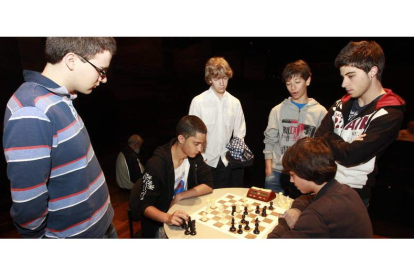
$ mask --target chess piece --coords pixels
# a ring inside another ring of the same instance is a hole
[[[262,210],[262,214],[261,215],[262,217],[266,217],[267,215],[266,211],[267,207],[265,205]]]
[[[245,216],[243,213],[241,223],[246,223]]]
[[[260,213],[259,206],[256,206],[256,210],[255,213],[258,214]]]
[[[202,215],[201,221],[206,222],[208,219],[206,215],[206,212],[203,212],[203,217]]]
[[[238,228],[240,229],[236,232],[239,234],[242,234],[243,233],[242,226],[240,223]]]
[[[184,233],[185,235],[189,235],[190,234],[190,230],[189,230],[191,222],[190,219],[186,225],[186,229]]]
[[[183,222],[181,226],[183,229],[187,229],[188,228],[187,224],[185,220],[183,220]]]
[[[247,205],[246,207],[245,205],[244,209],[244,213],[242,214],[247,215],[248,215]]]
[[[256,217],[255,222],[258,223],[259,221],[258,217],[257,219]]]
[[[233,225],[235,223],[235,221],[233,216],[231,223],[232,222]]]
[[[190,235],[194,236],[195,234],[196,236],[197,231],[196,233],[195,220],[192,220],[190,224]]]
[[[211,209],[215,209],[217,206],[216,207],[216,202],[213,198],[211,201],[211,206],[210,207]]]
[[[233,219],[231,225],[231,226],[229,230],[232,232],[235,232],[236,230],[235,226],[233,225],[235,224]]]
[[[245,195],[243,198],[243,205],[246,206],[247,206],[247,198]]]
[[[250,230],[249,223],[249,221],[246,221],[246,226],[243,228],[246,230]]]
[[[220,205],[219,210],[219,215],[221,219],[219,220],[222,222],[226,221],[225,220],[224,206],[222,205]]]
[[[261,233],[260,232],[258,224],[256,224],[255,228],[253,232],[253,233],[257,235]]]
[[[270,201],[270,205],[269,210],[274,210],[273,203],[273,201]]]
[[[240,204],[237,202],[236,205],[236,212],[239,213],[241,212]]]

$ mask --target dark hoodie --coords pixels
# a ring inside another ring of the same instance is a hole
[[[384,89],[386,94],[382,95],[364,107],[361,113],[354,117],[352,120],[348,121],[349,116],[354,101],[359,100],[352,98],[348,95],[337,101],[329,110],[316,132],[315,137],[323,137],[328,143],[333,153],[338,166],[337,173],[335,179],[341,183],[349,185],[359,193],[362,199],[370,199],[371,189],[375,182],[375,177],[377,173],[377,159],[392,142],[397,138],[400,127],[403,120],[403,113],[405,109],[405,101],[389,89]],[[367,134],[363,141],[357,141],[353,142],[355,138],[362,134]]]
[[[144,216],[145,209],[150,206],[154,206],[161,211],[167,212],[173,197],[175,176],[171,150],[171,148],[178,139],[173,139],[168,143],[156,149],[152,158],[147,163],[143,177],[143,184],[140,191],[139,207],[140,206],[142,220],[141,225],[143,232],[143,236],[146,238],[154,238],[159,228],[163,226],[163,223],[152,220]],[[199,154],[193,158],[188,158],[190,164],[190,168],[188,178],[188,190],[200,184],[205,184],[213,188],[213,178],[210,167],[205,163],[201,154]]]

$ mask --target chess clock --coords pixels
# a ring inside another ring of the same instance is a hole
[[[267,189],[263,189],[256,187],[252,187],[248,190],[247,195],[247,197],[258,200],[266,202],[268,202],[276,198],[276,194],[271,190]]]

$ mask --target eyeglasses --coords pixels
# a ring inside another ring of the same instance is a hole
[[[83,60],[85,61],[95,68],[95,69],[99,74],[101,78],[101,79],[105,79],[107,75],[107,71],[103,70],[99,68],[83,57],[81,55],[77,54],[75,54]]]

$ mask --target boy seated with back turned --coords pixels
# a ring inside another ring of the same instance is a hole
[[[177,210],[172,214],[167,213],[168,209],[173,205],[183,199],[193,197],[204,195],[213,191],[213,178],[210,167],[205,163],[201,154],[206,141],[207,128],[201,119],[196,116],[189,115],[182,118],[177,125],[176,132],[177,137],[155,151],[153,156],[148,162],[142,179],[143,183],[140,193],[139,206],[142,218],[141,224],[144,238],[166,238],[165,232],[163,228],[163,224],[180,226],[183,222],[188,220],[188,214],[181,210]]]
[[[279,223],[267,238],[373,238],[373,232],[371,222],[367,210],[357,192],[347,185],[342,185],[334,179],[337,168],[332,152],[326,143],[322,139],[305,137],[299,140],[287,150],[282,159],[284,169],[290,174],[291,182],[304,194],[313,193],[308,195],[302,195],[294,201],[291,208],[279,219]]]

